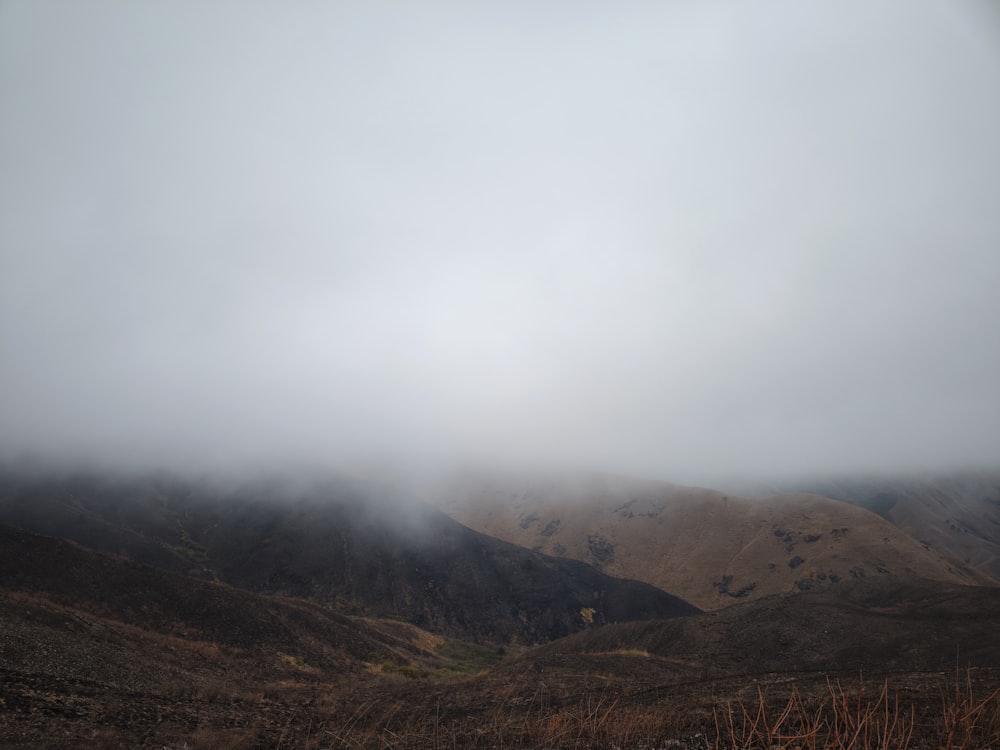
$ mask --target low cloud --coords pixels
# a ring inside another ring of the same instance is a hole
[[[951,468],[993,464],[1000,453],[1000,213],[1000,23],[988,4],[895,3],[870,9],[776,3],[770,12],[682,3],[617,11],[522,4],[445,8],[358,4],[311,8],[91,4],[76,10],[15,1],[0,10],[0,433],[2,453],[174,465],[272,461],[459,460],[549,461],[680,479],[720,474]]]

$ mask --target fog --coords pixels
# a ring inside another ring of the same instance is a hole
[[[945,469],[998,464],[1000,442],[1000,13],[988,2],[657,3],[107,2],[5,1],[0,9],[0,457],[84,458],[138,465],[482,461],[547,462],[682,480],[713,475]]]

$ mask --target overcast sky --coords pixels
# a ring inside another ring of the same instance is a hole
[[[951,468],[1000,462],[1000,13],[989,2],[378,2],[60,2],[0,1],[0,455],[84,456],[144,462],[289,459],[341,463],[359,455],[536,458],[681,480],[711,474]]]

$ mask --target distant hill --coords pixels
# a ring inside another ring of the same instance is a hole
[[[931,547],[947,552],[970,567],[1000,581],[1000,472],[970,472],[920,477],[886,477],[850,478],[744,485],[742,491],[754,495],[793,491],[814,493],[854,504],[878,514],[914,538]]]
[[[549,557],[475,532],[414,499],[375,484],[343,478],[301,483],[280,479],[228,483],[191,481],[171,476],[130,477],[95,474],[31,475],[9,472],[0,476],[0,522],[204,580],[218,580],[249,591],[305,598],[349,614],[399,617],[434,632],[495,644],[542,642],[574,632],[594,622],[670,617],[697,611],[691,605],[646,583],[619,580],[577,561]]]
[[[824,589],[843,581],[883,577],[911,577],[961,584],[991,584],[989,577],[966,566],[940,550],[917,541],[881,517],[865,509],[811,494],[780,495],[751,500],[717,491],[607,475],[540,475],[516,477],[469,473],[432,492],[440,507],[459,521],[482,532],[544,553],[589,562],[611,575],[642,580],[672,592],[706,610],[774,594]]]

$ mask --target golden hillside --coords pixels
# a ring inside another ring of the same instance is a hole
[[[614,576],[644,580],[707,610],[776,593],[823,589],[842,580],[883,576],[908,576],[962,584],[992,584],[993,580],[914,540],[882,518],[862,508],[811,494],[786,494],[752,500],[705,489],[606,475],[507,477],[468,474],[435,493],[440,506],[460,522],[487,534],[549,554],[585,561]]]

